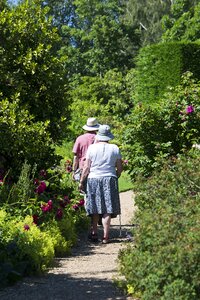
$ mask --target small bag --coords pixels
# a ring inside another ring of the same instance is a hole
[[[81,176],[82,171],[79,167],[74,173],[74,177],[75,181],[78,181],[79,183]]]

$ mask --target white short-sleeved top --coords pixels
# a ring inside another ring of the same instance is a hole
[[[117,159],[121,159],[121,154],[119,149],[117,145],[113,144],[105,143],[97,143],[89,146],[89,147],[86,154],[86,159],[89,159],[91,162],[90,172],[88,178],[94,178],[106,176],[113,176],[117,177],[116,174],[116,163]]]

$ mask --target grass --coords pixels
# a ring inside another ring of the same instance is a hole
[[[125,171],[123,172],[122,173],[118,181],[119,187],[119,192],[123,192],[133,189],[133,183],[132,183],[130,178],[127,172]]]

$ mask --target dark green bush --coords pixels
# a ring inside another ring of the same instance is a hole
[[[200,44],[194,43],[172,42],[174,43],[164,43],[148,46],[141,49],[136,61],[135,86],[135,97],[136,101],[140,101],[143,103],[156,103],[162,96],[167,90],[169,86],[175,86],[180,84],[182,74],[188,71],[192,72],[195,78],[200,79],[200,68],[199,64],[200,56]]]
[[[48,131],[49,121],[43,122],[36,122],[34,116],[30,114],[28,110],[21,107],[17,97],[13,99],[13,103],[5,99],[1,101],[0,106],[0,143],[1,155],[4,159],[4,163],[2,167],[7,171],[12,168],[12,174],[15,178],[20,172],[25,159],[32,165],[37,164],[37,168],[46,168],[51,166],[55,163],[59,161],[60,157],[56,156],[52,144],[53,141]],[[9,176],[11,176],[10,172]],[[1,157],[0,162],[1,164]]]
[[[135,186],[136,194],[136,203],[138,210],[134,221],[137,225],[133,231],[135,240],[135,244],[122,251],[119,257],[121,272],[126,277],[127,285],[132,286],[133,294],[140,295],[142,300],[167,300],[171,299],[182,300],[196,300],[200,299],[200,284],[199,280],[200,268],[200,233],[199,229],[200,211],[200,165],[199,150],[193,150],[190,155],[178,158],[175,163],[167,165],[161,172],[156,172],[147,180],[139,180]]]

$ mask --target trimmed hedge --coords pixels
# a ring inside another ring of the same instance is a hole
[[[135,85],[135,97],[137,102],[139,101],[145,103],[155,103],[167,90],[169,86],[175,86],[180,84],[182,74],[187,71],[192,72],[195,78],[200,79],[200,67],[199,63],[200,57],[200,44],[194,43],[172,42],[174,43],[165,43],[148,46],[141,49],[139,54],[136,60]]]

